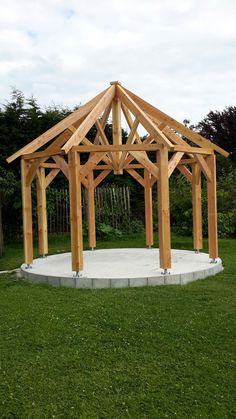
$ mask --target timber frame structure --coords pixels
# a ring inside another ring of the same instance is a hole
[[[39,255],[46,255],[48,251],[46,197],[46,188],[61,170],[69,181],[72,266],[72,270],[79,276],[83,270],[83,246],[82,223],[81,190],[82,185],[87,189],[88,205],[89,244],[91,248],[96,248],[94,190],[111,171],[120,176],[125,170],[144,187],[145,202],[146,243],[149,248],[153,245],[152,198],[152,186],[157,183],[158,193],[158,221],[160,264],[164,274],[171,265],[170,215],[169,206],[169,178],[175,169],[179,170],[191,184],[192,191],[194,250],[199,251],[202,247],[201,173],[205,176],[207,183],[209,256],[214,262],[218,255],[216,179],[216,162],[215,151],[227,157],[229,153],[151,105],[122,86],[119,81],[113,81],[109,87],[94,98],[8,158],[9,163],[21,156],[24,246],[25,262],[29,267],[33,262],[33,244],[31,186],[33,179],[36,178],[37,192]],[[112,115],[113,137],[112,145],[108,141],[104,129],[110,114]],[[121,117],[125,118],[130,129],[126,143],[122,143]],[[94,125],[96,129],[96,135],[93,142],[86,138],[87,133]],[[141,138],[137,130],[141,124],[148,134]],[[155,152],[156,162],[149,158],[150,152]]]

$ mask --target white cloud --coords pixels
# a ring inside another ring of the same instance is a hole
[[[225,105],[235,104],[236,27],[235,22],[236,4],[234,0],[167,0],[136,0],[102,0],[98,2],[94,0],[0,0],[0,73],[1,77],[0,94],[0,103],[9,97],[10,86],[14,85],[29,96],[33,93],[43,106],[54,102],[72,107],[81,102],[85,102],[107,86],[110,80],[119,80],[128,88],[179,120],[189,118],[196,123],[211,109],[222,109]]]

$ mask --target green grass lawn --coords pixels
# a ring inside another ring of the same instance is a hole
[[[14,274],[0,275],[1,344],[0,359],[0,419],[89,418],[107,419],[114,418],[236,418],[235,399],[235,318],[236,240],[220,240],[220,253],[225,265],[224,272],[214,277],[184,286],[168,286],[125,289],[88,290],[58,288],[32,284],[16,279]],[[21,248],[16,245],[7,247],[0,268],[5,269],[18,266],[22,260]],[[131,247],[144,245],[144,238],[140,235],[120,242],[100,242],[98,247]],[[51,252],[69,250],[68,238],[53,238],[50,242]],[[187,238],[173,238],[173,247],[191,248],[191,240]]]

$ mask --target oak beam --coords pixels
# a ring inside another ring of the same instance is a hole
[[[110,169],[108,170],[104,170],[95,178],[94,183],[94,187],[96,188],[108,175],[112,170]]]
[[[78,128],[62,148],[66,153],[74,146],[79,144],[83,139],[87,133],[94,124],[99,117],[102,112],[107,108],[112,101],[114,97],[115,91],[115,87],[114,85],[109,87],[109,88],[104,94],[93,109],[91,111]]]
[[[37,189],[37,201],[38,223],[38,237],[39,255],[45,256],[48,252],[48,239],[47,220],[46,197],[46,188],[45,169],[43,168],[39,168],[37,172],[37,177],[36,181]]]
[[[70,200],[70,212],[71,234],[71,242],[72,264],[72,271],[75,271],[78,276],[83,270],[83,245],[82,222],[82,212],[81,189],[81,181],[79,173],[80,169],[80,156],[78,152],[70,151],[68,156],[69,164],[69,178]]]
[[[208,229],[209,251],[209,257],[215,260],[218,256],[218,245],[217,222],[217,207],[216,184],[216,159],[215,155],[207,157],[207,163],[209,168],[211,172],[211,180],[207,180],[207,188],[208,210]]]
[[[193,147],[186,144],[185,146],[181,145],[177,145],[173,146],[173,151],[176,152],[182,152],[187,153],[198,154],[209,155],[214,154],[214,151],[211,149],[207,148]]]
[[[134,144],[133,143],[135,139],[135,136],[137,128],[139,124],[137,117],[133,123],[132,127],[127,140],[126,143],[126,145],[130,144]],[[127,153],[128,152],[124,151],[121,156],[120,159],[119,164],[119,168],[122,169],[123,169],[125,159],[127,155]]]
[[[151,117],[156,118],[160,121],[164,123],[174,130],[178,131],[181,134],[189,139],[196,144],[202,147],[210,148],[227,157],[229,156],[229,153],[220,147],[206,139],[196,132],[193,131],[184,125],[148,103],[127,89],[124,89],[127,95],[129,95],[132,100],[136,102],[139,107]]]
[[[45,179],[45,187],[47,188],[50,184],[52,181],[57,175],[60,171],[60,169],[55,169],[57,168],[53,169],[48,173],[48,174]]]
[[[201,191],[201,171],[197,163],[193,163],[192,166],[192,197],[193,219],[193,233],[194,245],[194,249],[198,251],[203,248],[202,231],[202,214]]]
[[[159,170],[157,166],[141,151],[130,151],[130,154],[145,168],[154,176],[157,178],[158,178]]]
[[[112,126],[113,144],[116,145],[120,145],[122,144],[122,140],[121,119],[121,103],[119,98],[116,94],[112,102],[112,121],[113,125]],[[123,172],[119,167],[120,157],[121,159],[121,153],[120,151],[116,151],[115,153],[114,151],[114,159],[116,168],[114,171],[115,174],[122,174]],[[117,93],[117,88],[116,91]]]
[[[156,144],[149,144],[143,143],[141,144],[127,144],[115,145],[111,144],[105,145],[83,145],[75,146],[74,145],[73,150],[82,153],[87,153],[92,151],[97,153],[98,152],[106,152],[110,151],[114,152],[119,151],[119,152],[126,151],[155,151],[160,149],[160,145]]]
[[[82,167],[81,165],[80,174],[81,180],[83,180],[85,176],[87,176],[88,173],[95,168],[97,164],[101,161],[105,153],[94,153],[89,159]]]
[[[36,150],[44,145],[52,139],[61,133],[71,125],[81,119],[91,111],[98,102],[106,93],[109,89],[106,89],[84,105],[77,110],[72,113],[41,135],[22,148],[8,158],[7,161],[9,163],[13,161],[18,157],[23,155],[27,153],[32,153],[36,151]]]
[[[143,178],[136,170],[132,169],[125,169],[140,185],[144,187],[144,180]]]
[[[178,165],[177,167],[180,172],[185,176],[190,183],[192,182],[192,174],[188,168],[184,165]]]
[[[145,210],[145,222],[146,242],[146,246],[150,248],[153,244],[153,218],[152,197],[151,175],[145,168],[144,170],[144,190]]]
[[[87,211],[88,225],[89,247],[93,250],[96,246],[96,236],[95,215],[95,206],[94,191],[95,187],[94,182],[94,175],[92,170],[88,175],[88,184],[87,195],[88,199],[87,204]]]
[[[201,169],[205,176],[207,180],[211,181],[211,171],[208,166],[206,162],[206,161],[203,156],[197,155],[195,155],[195,158],[201,168]]]
[[[169,178],[177,166],[180,160],[184,154],[183,152],[176,152],[171,158],[168,164],[168,176]]]
[[[69,174],[68,165],[67,163],[62,156],[53,156],[53,159],[60,168],[60,169],[63,173],[68,180],[69,178]]]
[[[158,140],[169,149],[173,146],[172,144],[159,128],[156,126],[146,113],[142,111],[142,109],[138,106],[121,86],[117,86],[117,88],[118,94],[120,98],[124,103],[139,120],[140,122],[149,133],[157,140]]]
[[[168,150],[164,147],[158,151],[159,176],[158,181],[158,226],[159,244],[160,266],[164,270],[164,274],[168,268],[171,268],[171,261],[170,226],[170,220],[169,197],[169,191],[168,168]]]
[[[24,259],[25,263],[29,266],[33,263],[33,242],[32,219],[32,210],[31,187],[31,183],[26,182],[27,173],[29,169],[29,164],[30,163],[21,158],[21,168],[22,190],[22,199],[23,221],[23,230],[24,252]]]

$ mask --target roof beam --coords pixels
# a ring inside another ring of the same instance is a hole
[[[87,146],[88,145],[84,145],[74,146],[72,151],[76,151],[82,153],[87,153],[93,151],[97,153],[98,152],[103,152],[129,151],[129,152],[136,151],[155,151],[159,150],[161,146],[155,143],[156,144],[146,144],[143,143],[139,144],[127,144],[115,145],[111,144],[105,145],[96,145],[92,144]]]
[[[144,187],[144,180],[143,178],[136,170],[132,169],[125,169],[136,181]]]
[[[228,157],[229,153],[220,147],[208,140],[203,137],[199,134],[193,131],[184,125],[153,106],[128,90],[129,89],[124,89],[127,94],[137,103],[143,111],[151,117],[156,118],[170,127],[176,130],[183,135],[193,142],[201,147],[210,148],[216,151],[226,157]]]
[[[94,98],[69,115],[61,121],[22,148],[9,157],[8,156],[7,162],[10,163],[19,157],[26,154],[35,152],[37,150],[70,126],[75,122],[82,118],[90,113],[90,112],[99,101],[106,93],[110,89],[108,88],[102,92]]]
[[[140,122],[149,133],[157,140],[158,140],[169,149],[171,149],[172,145],[172,144],[168,139],[163,133],[153,122],[137,104],[127,93],[121,86],[117,85],[117,92],[120,98],[124,103],[138,119]]]
[[[79,127],[70,138],[62,148],[64,152],[68,153],[71,148],[76,145],[80,144],[80,143],[83,139],[87,133],[94,124],[101,114],[113,100],[115,93],[115,85],[109,87],[96,104],[91,111],[84,120]]]
[[[177,166],[179,162],[184,154],[183,152],[176,152],[171,158],[168,163],[168,176],[169,178]]]
[[[159,170],[155,164],[149,160],[149,158],[141,151],[130,151],[130,152],[137,161],[155,177],[158,178]]]
[[[181,145],[177,145],[173,146],[173,151],[175,152],[179,152],[190,153],[195,155],[196,154],[201,154],[210,155],[214,154],[214,152],[213,150],[208,148],[192,147],[187,144],[185,146]]]

